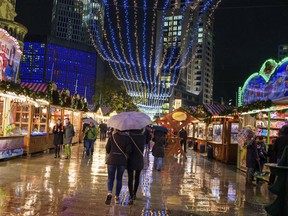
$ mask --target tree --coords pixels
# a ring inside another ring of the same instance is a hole
[[[126,90],[125,87],[122,82],[118,80],[113,76],[105,76],[102,82],[97,82],[96,85],[96,92],[93,98],[95,103],[96,105],[97,103],[97,108],[104,106],[108,107],[112,109],[112,111],[120,112],[129,111],[138,111],[138,107],[133,103],[133,101],[132,97],[128,95]]]

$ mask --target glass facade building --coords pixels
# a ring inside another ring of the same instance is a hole
[[[97,58],[95,54],[64,47],[58,45],[32,42],[26,42],[24,45],[24,53],[25,55],[20,66],[20,77],[22,82],[43,82],[47,83],[51,80],[55,82],[59,89],[68,88],[71,94],[75,94],[75,89],[80,96],[84,96],[86,87],[86,96],[88,103],[92,103],[92,98],[95,92],[96,72]]]

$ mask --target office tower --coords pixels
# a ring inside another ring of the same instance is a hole
[[[95,93],[95,87],[96,79],[102,76],[103,69],[102,62],[98,57],[94,48],[92,45],[87,28],[92,28],[104,18],[101,13],[103,9],[101,2],[95,1],[91,2],[79,0],[58,0],[50,1],[40,0],[41,2],[34,0],[23,0],[18,7],[25,7],[30,14],[35,14],[35,19],[42,17],[41,14],[45,14],[41,22],[37,22],[32,20],[28,20],[27,16],[23,17],[24,20],[33,25],[30,26],[32,34],[28,34],[24,48],[24,52],[25,56],[20,69],[22,82],[42,82],[47,83],[51,81],[55,82],[59,89],[67,88],[71,94],[79,93],[82,97],[86,94],[87,99],[90,104],[93,103],[93,96]],[[85,10],[93,13],[84,13]],[[30,7],[35,4],[37,7]],[[45,27],[41,26],[42,22]]]
[[[170,50],[174,49],[175,57],[180,52],[182,58],[184,57],[185,53],[189,46],[192,47],[183,65],[180,70],[173,71],[173,73],[180,77],[178,84],[175,86],[174,91],[170,99],[181,98],[183,106],[205,103],[212,103],[213,99],[213,50],[214,46],[213,29],[213,15],[211,12],[213,5],[205,6],[206,10],[203,10],[206,1],[202,0],[189,5],[190,10],[182,10],[185,5],[185,1],[181,0],[172,0],[170,6],[169,10],[165,11],[165,21],[163,31],[163,43],[162,52],[160,58],[169,58]],[[162,75],[162,80],[170,80],[173,74],[164,74],[163,70],[157,72]],[[159,39],[161,32],[161,22],[158,18],[157,28],[157,36]],[[191,46],[186,41],[193,41]],[[159,14],[160,15],[164,14],[162,10]],[[177,60],[172,58],[172,62]],[[186,34],[188,30],[190,34]]]

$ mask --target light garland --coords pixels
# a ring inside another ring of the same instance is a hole
[[[113,0],[113,7],[115,7],[115,12],[116,16],[111,16],[111,10],[107,0],[103,0],[106,21],[109,32],[108,35],[105,29],[103,23],[100,23],[103,34],[103,39],[100,35],[98,28],[94,26],[93,31],[96,32],[95,36],[96,42],[89,28],[88,32],[93,45],[100,57],[107,61],[117,79],[123,81],[126,90],[140,108],[141,104],[145,107],[160,107],[166,99],[170,97],[174,87],[179,81],[182,69],[189,66],[195,57],[195,52],[187,64],[186,59],[191,51],[198,33],[199,25],[203,18],[199,18],[196,26],[193,30],[192,35],[188,38],[191,30],[190,27],[191,24],[189,20],[185,30],[182,26],[185,14],[198,7],[200,0],[195,0],[195,4],[191,5],[193,0],[186,0],[185,5],[181,8],[179,16],[182,16],[177,26],[181,25],[181,36],[177,32],[172,43],[177,43],[172,46],[168,46],[171,41],[167,41],[168,45],[164,47],[163,42],[165,16],[170,0],[165,0],[160,19],[162,22],[160,26],[160,35],[156,38],[159,40],[154,50],[155,41],[154,39],[155,35],[158,0],[155,0],[152,7],[151,36],[150,46],[148,47],[146,42],[148,38],[146,34],[147,28],[148,16],[147,9],[148,11],[147,0],[143,0],[143,7],[135,0],[133,2],[133,6],[128,6],[128,0],[124,0],[121,6],[117,0]],[[214,6],[213,3],[218,0],[206,0],[204,5],[199,12],[203,14],[210,8],[214,12],[218,5],[220,0]],[[138,34],[139,15],[138,11],[140,7],[143,11],[143,22],[142,35]],[[132,33],[129,18],[133,14],[134,16],[134,30]],[[117,29],[112,28],[112,17],[116,19]],[[124,18],[120,21],[121,14],[119,7],[123,7],[124,11]],[[180,36],[181,38],[181,47],[177,46]],[[175,7],[172,10],[172,17],[175,17]],[[133,13],[129,14],[128,8],[133,8]],[[106,46],[105,48],[101,40],[104,39]],[[123,29],[121,21],[125,23],[125,27]],[[126,42],[126,48],[124,45],[124,35]],[[175,55],[178,48],[180,53]],[[170,80],[164,79],[168,75]],[[104,19],[102,13],[100,13],[101,18]],[[160,59],[161,49],[163,54]],[[212,14],[211,12],[208,17],[211,18]],[[132,51],[132,45],[136,46]],[[206,30],[208,26],[203,27]],[[140,53],[142,49],[142,58]],[[140,40],[142,42],[140,47]],[[116,40],[116,34],[118,35]]]

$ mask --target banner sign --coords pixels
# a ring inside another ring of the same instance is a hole
[[[12,157],[22,155],[23,153],[24,141],[24,137],[8,137],[6,138],[1,138],[0,141],[0,159]]]
[[[1,28],[0,29],[0,81],[5,80],[9,80],[15,82],[17,81],[20,62],[20,61],[22,54],[17,39],[9,35],[9,33],[5,30]]]

